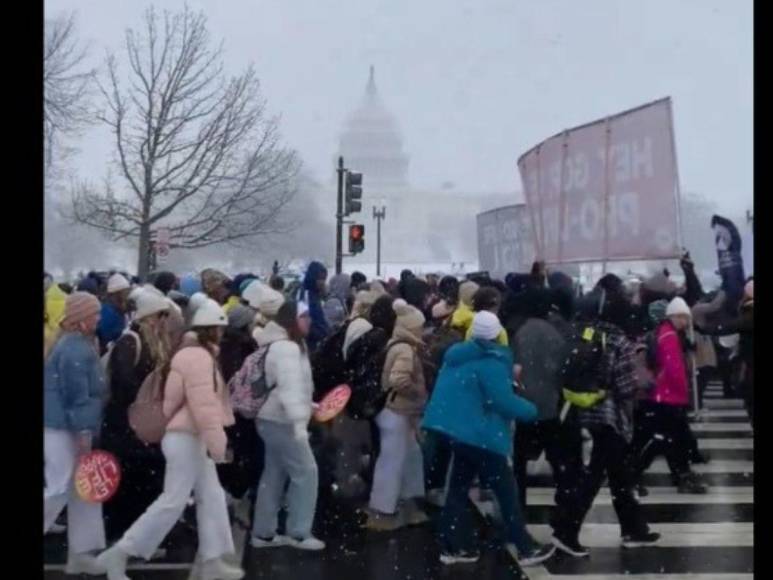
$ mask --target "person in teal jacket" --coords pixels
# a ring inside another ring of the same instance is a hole
[[[513,356],[509,348],[495,343],[502,327],[496,315],[482,310],[473,318],[471,340],[452,346],[446,354],[422,423],[423,428],[447,439],[454,454],[447,497],[440,519],[441,561],[445,564],[476,561],[480,555],[473,545],[473,529],[468,512],[469,491],[476,477],[496,495],[506,530],[506,550],[524,566],[537,564],[552,556],[555,547],[539,545],[528,532],[518,499],[517,485],[508,460],[512,453],[512,422],[534,422],[537,418],[537,409],[532,403],[516,395],[512,388]]]

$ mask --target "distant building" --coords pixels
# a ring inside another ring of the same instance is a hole
[[[394,116],[385,106],[376,85],[374,68],[372,66],[361,104],[347,119],[340,134],[338,155],[344,156],[346,168],[363,173],[363,212],[349,217],[366,226],[366,250],[355,259],[345,259],[345,269],[350,270],[356,267],[363,269],[376,262],[376,222],[373,218],[373,207],[386,206],[386,217],[382,224],[382,263],[420,268],[424,265],[437,269],[447,262],[449,271],[464,262],[464,270],[474,270],[477,266],[477,243],[476,214],[488,209],[521,201],[520,193],[457,192],[453,190],[453,183],[446,181],[434,192],[411,187],[409,173],[410,157],[403,147],[402,133]],[[396,268],[386,268],[389,273]]]

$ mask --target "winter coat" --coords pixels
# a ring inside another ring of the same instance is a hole
[[[381,377],[382,389],[391,393],[387,398],[386,407],[398,414],[414,417],[420,416],[427,401],[427,393],[422,365],[417,351],[422,345],[421,340],[408,331],[400,327],[396,327],[387,345],[387,352]]]
[[[165,415],[170,418],[167,428],[168,432],[181,431],[198,435],[204,443],[211,457],[217,461],[224,460],[226,451],[227,439],[224,427],[233,425],[235,421],[230,402],[229,392],[217,367],[216,360],[207,350],[195,343],[195,334],[187,333],[183,340],[183,346],[173,357],[165,386],[163,409]]]
[[[108,369],[110,378],[108,403],[105,409],[102,433],[102,442],[105,448],[121,455],[141,456],[146,454],[148,447],[137,438],[128,421],[128,410],[136,398],[143,381],[157,365],[144,338],[137,325],[133,324],[132,329],[140,338],[140,352],[137,354],[137,340],[129,334],[122,335],[115,344],[111,353]]]
[[[603,399],[590,408],[578,408],[577,412],[580,424],[587,427],[602,425],[611,427],[628,442],[632,441],[633,431],[633,412],[638,386],[636,367],[636,353],[634,344],[628,339],[620,327],[601,321],[597,321],[593,323],[597,332],[603,332],[606,336],[606,344],[600,370],[603,374],[606,394]]]
[[[230,310],[241,303],[241,299],[237,296],[233,295],[228,298],[226,302],[223,306],[223,309],[227,316]]]
[[[54,346],[45,363],[44,372],[44,426],[48,428],[76,432],[84,430],[99,433],[102,421],[102,414],[106,396],[106,383],[95,340],[77,332],[68,332],[63,334]]]
[[[656,331],[657,343],[655,385],[651,395],[652,400],[659,403],[677,406],[687,406],[689,402],[689,389],[686,358],[682,348],[680,337],[670,321],[666,320],[659,325]]]
[[[309,307],[309,312],[311,319],[311,328],[307,340],[309,348],[312,352],[315,351],[320,342],[331,333],[324,312],[322,304],[322,299],[317,288],[317,281],[327,269],[321,263],[314,261],[310,263],[305,275],[301,292],[299,298],[307,303]]]
[[[312,414],[313,381],[308,352],[301,349],[297,343],[289,339],[287,332],[283,327],[272,321],[265,328],[259,340],[259,347],[270,345],[265,361],[266,384],[274,387],[258,414],[260,419],[281,423],[307,426]]]
[[[329,284],[329,295],[323,306],[324,313],[326,321],[332,333],[345,323],[349,310],[348,302],[351,297],[350,277],[346,274],[341,274],[331,277]]]
[[[539,318],[530,318],[517,332],[511,345],[515,361],[523,367],[521,379],[525,387],[524,397],[536,405],[540,420],[554,419],[558,416],[561,391],[561,366],[565,340],[556,328],[547,321]]]
[[[342,348],[342,353],[344,360],[348,360],[349,350],[356,341],[374,328],[372,324],[366,319],[362,317],[357,317],[351,321],[347,327]]]
[[[220,344],[220,354],[219,358],[220,366],[224,381],[227,383],[231,378],[241,367],[247,357],[257,350],[257,343],[247,330],[236,330],[227,326]]]
[[[44,347],[44,354],[47,354],[55,341],[60,329],[60,324],[64,316],[67,294],[63,292],[58,285],[54,284],[46,291],[45,296]]]
[[[101,351],[104,353],[107,349],[109,344],[119,339],[126,327],[126,316],[121,312],[111,303],[106,302],[102,304],[100,318],[96,332],[99,339]]]
[[[460,330],[464,335],[466,340],[470,340],[472,333],[472,324],[475,313],[470,307],[463,303],[460,303],[454,312],[451,319],[451,327]],[[507,332],[503,329],[497,337],[496,341],[499,345],[508,346],[509,342]]]
[[[511,421],[534,422],[538,415],[537,408],[530,402],[513,393],[512,382],[513,357],[509,349],[491,342],[476,339],[454,345],[447,352],[422,424],[422,428],[440,432],[460,442],[508,457],[512,455],[513,438],[511,434]]]

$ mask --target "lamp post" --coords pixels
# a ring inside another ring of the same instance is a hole
[[[377,263],[377,276],[380,277],[381,253],[381,222],[385,217],[385,208],[383,205],[379,211],[376,206],[373,206],[373,217],[377,222],[377,257],[376,255]]]

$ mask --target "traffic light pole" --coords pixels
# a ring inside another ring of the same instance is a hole
[[[380,270],[381,260],[381,222],[385,217],[385,207],[382,206],[380,212],[374,205],[373,210],[373,216],[377,223],[377,271],[376,273],[379,278],[381,274]]]
[[[342,274],[342,246],[343,224],[343,194],[344,172],[344,161],[342,156],[339,156],[337,172],[338,181],[337,198],[336,227],[336,249],[335,268],[336,274]]]

